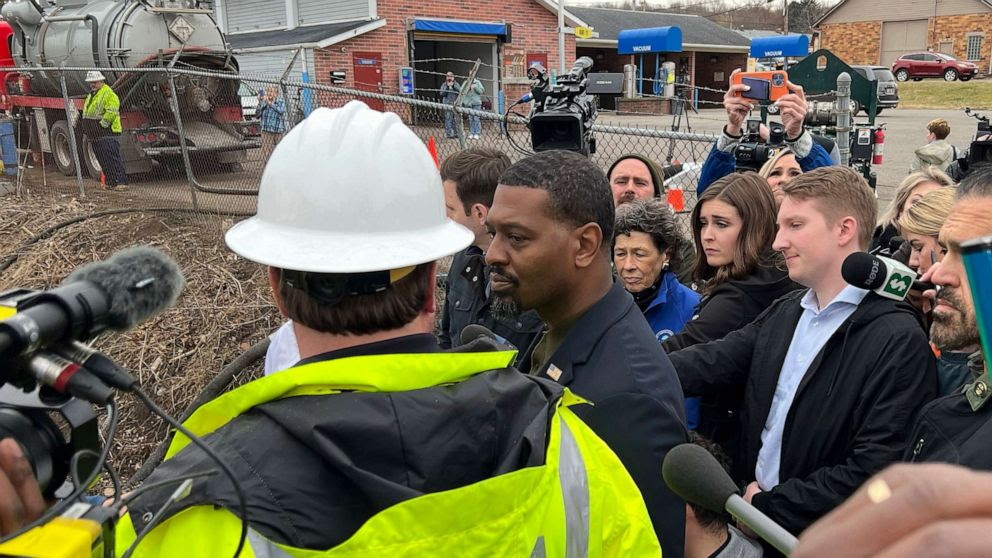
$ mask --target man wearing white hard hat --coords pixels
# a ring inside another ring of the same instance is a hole
[[[169,506],[175,484],[136,498],[118,529],[117,548],[124,548],[156,518],[140,546],[155,556],[229,556],[240,538],[241,517],[247,518],[249,556],[350,556],[660,556],[660,548],[641,495],[618,459],[569,407],[583,402],[553,382],[525,375],[510,367],[516,351],[501,352],[483,338],[459,352],[439,352],[433,333],[436,260],[468,247],[474,235],[446,217],[440,175],[424,144],[394,114],[376,112],[355,100],[340,109],[319,108],[279,142],[262,176],[257,215],[233,226],[225,239],[235,253],[266,266],[276,306],[292,321],[302,360],[292,368],[251,382],[201,407],[186,422],[234,471],[247,501],[243,517],[235,488],[223,475],[206,475],[218,465],[180,433],[172,440],[167,459],[144,485],[199,474],[185,497]]]
[[[128,182],[119,148],[119,140],[122,130],[120,115],[120,102],[117,95],[106,82],[105,76],[99,71],[88,71],[85,80],[89,85],[92,92],[85,98],[82,117],[83,133],[90,138],[94,153],[104,174],[107,190],[126,189]]]

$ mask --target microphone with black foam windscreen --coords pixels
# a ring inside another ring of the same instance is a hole
[[[665,457],[662,471],[665,482],[674,493],[685,500],[715,513],[729,513],[782,553],[788,556],[798,543],[794,536],[763,513],[740,497],[736,485],[717,460],[703,447],[689,443],[685,443],[672,448]]]
[[[930,284],[916,281],[917,273],[908,267],[892,259],[873,255],[863,252],[857,252],[849,255],[843,262],[841,272],[844,279],[847,283],[860,288],[871,290],[880,295],[895,300],[901,300],[905,299],[910,290],[924,290],[934,287]]]
[[[121,331],[129,329],[169,307],[174,303],[184,285],[184,280],[177,263],[156,248],[138,246],[120,251],[104,261],[87,264],[77,269],[57,288],[37,294],[18,302],[15,315],[0,322],[0,359],[17,357],[52,345],[90,338],[108,329]]]

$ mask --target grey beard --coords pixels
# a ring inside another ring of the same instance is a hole
[[[969,320],[967,324],[958,319],[942,320],[935,316],[931,328],[931,340],[941,351],[952,351],[975,345],[981,341],[977,326],[977,322]]]
[[[516,321],[521,314],[520,308],[513,299],[493,295],[490,302],[490,311],[492,316],[499,321]]]

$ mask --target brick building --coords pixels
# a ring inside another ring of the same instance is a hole
[[[557,4],[548,0],[435,0],[427,3],[402,0],[214,0],[216,19],[238,55],[243,73],[282,74],[299,48],[304,54],[296,59],[289,73],[299,80],[305,67],[312,82],[398,95],[401,67],[413,67],[416,95],[434,98],[446,71],[466,77],[477,59],[482,61],[477,77],[482,80],[492,104],[498,110],[502,94],[511,99],[527,91],[526,67],[530,61],[540,61],[550,69],[558,66]],[[575,36],[566,35],[565,59],[569,68],[575,57]],[[566,19],[566,26],[586,26],[570,12]]]
[[[816,24],[818,48],[826,48],[850,64],[878,64],[889,67],[900,55],[917,51],[933,51],[945,53],[978,64],[980,74],[990,75],[992,69],[992,0],[843,0],[826,13]]]

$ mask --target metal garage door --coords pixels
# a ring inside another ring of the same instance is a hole
[[[892,62],[905,53],[917,51],[925,51],[927,46],[928,22],[925,18],[924,20],[884,22],[882,27],[880,65],[891,66]]]

